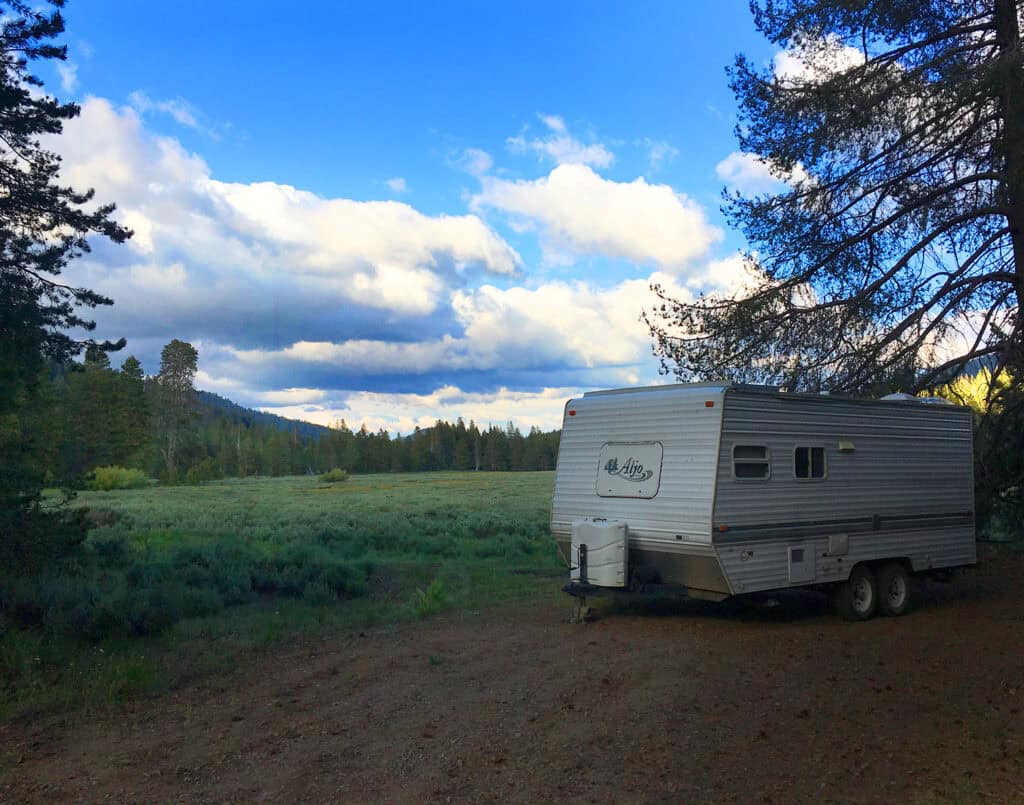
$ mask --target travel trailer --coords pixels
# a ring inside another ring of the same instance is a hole
[[[976,563],[971,412],[943,401],[895,395],[877,401],[790,392],[763,386],[695,383],[591,392],[566,403],[554,485],[551,530],[571,571],[567,591],[584,605],[586,597],[618,591],[645,592],[669,590],[711,600],[794,587],[811,587],[834,593],[839,613],[852,621],[905,613],[911,601],[910,576]]]

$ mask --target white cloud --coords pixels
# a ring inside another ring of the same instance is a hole
[[[247,350],[228,348],[227,352],[243,364],[258,366],[271,362],[290,365],[313,364],[328,366],[341,374],[385,375],[396,374],[424,374],[442,368],[454,371],[487,368],[472,355],[471,345],[464,340],[447,335],[438,339],[408,342],[365,339],[352,339],[337,343],[325,341],[300,341],[278,350],[255,349]]]
[[[508,138],[506,142],[510,150],[516,153],[525,153],[532,152],[559,165],[570,164],[593,165],[599,167],[608,167],[614,160],[614,155],[603,145],[598,143],[586,144],[570,135],[563,118],[553,115],[540,115],[540,119],[550,132],[545,137],[528,139],[524,134]]]
[[[792,48],[776,53],[773,60],[774,75],[781,83],[792,86],[804,83],[821,81],[832,75],[863,64],[865,60],[863,52],[858,48],[846,45],[832,35],[823,40],[795,44]]]
[[[258,394],[258,402],[264,405],[298,405],[322,402],[327,396],[327,392],[321,389],[295,388],[288,388],[274,391],[265,391]]]
[[[204,127],[200,122],[198,113],[191,104],[182,98],[177,98],[165,100],[154,100],[146,93],[140,90],[135,90],[128,95],[129,105],[141,114],[156,112],[168,115],[181,125],[216,137],[214,132]]]
[[[537,116],[549,129],[557,133],[567,133],[567,127],[563,118],[557,115],[544,115],[542,114]]]
[[[466,340],[473,345],[479,361],[496,368],[504,365],[556,365],[587,368],[628,367],[635,372],[646,362],[650,338],[639,318],[643,308],[656,301],[649,289],[651,281],[661,281],[686,296],[686,291],[675,285],[670,277],[657,274],[650,278],[625,281],[608,289],[595,288],[585,283],[550,282],[533,289],[519,287],[503,290],[490,286],[455,293],[453,303],[456,315],[464,327]]]
[[[721,232],[709,223],[702,209],[685,195],[677,193],[668,185],[649,184],[642,177],[628,183],[606,180],[585,165],[567,164],[556,167],[547,177],[529,181],[510,181],[492,177],[481,177],[482,189],[470,202],[474,210],[489,207],[507,213],[522,226],[535,226],[540,229],[546,250],[581,255],[600,255],[656,264],[664,270],[679,271],[689,262],[706,253],[710,245],[721,237]]]
[[[716,165],[716,175],[732,189],[750,194],[777,191],[784,189],[784,183],[775,176],[770,166],[754,153],[734,151]]]
[[[716,165],[716,173],[720,179],[724,181],[730,189],[749,195],[767,193],[777,193],[785,190],[787,185],[792,185],[805,181],[810,177],[799,163],[788,173],[775,168],[756,154],[746,152],[734,151]]]
[[[725,258],[709,262],[702,271],[688,279],[685,287],[700,292],[733,298],[746,295],[762,283],[763,278],[740,253]]]
[[[527,374],[551,379],[581,372],[598,385],[650,382],[655,376],[647,328],[640,320],[641,312],[658,301],[648,286],[657,281],[678,298],[692,298],[690,287],[720,287],[714,283],[731,281],[731,266],[712,266],[700,284],[695,279],[688,288],[679,285],[670,276],[656,273],[649,278],[624,281],[609,288],[597,288],[582,282],[549,282],[532,289],[517,287],[502,289],[491,285],[454,291],[450,302],[463,335],[409,342],[362,339],[339,341],[300,341],[278,350],[225,348],[217,359],[217,373],[252,378],[252,382],[270,377],[317,377],[336,384],[335,388],[348,388],[351,378],[434,376],[442,372],[451,377],[489,373],[499,377]]]
[[[476,264],[496,274],[515,274],[519,260],[517,253],[475,216],[426,216],[406,204],[393,201],[358,202],[346,199],[326,199],[292,187],[268,182],[248,184],[210,182],[204,188],[236,235],[262,239],[263,260],[272,259],[279,268],[317,278],[360,304],[397,310],[432,312],[443,287],[440,263],[447,262],[456,273]]]
[[[401,177],[395,177],[390,179],[386,180],[386,184],[393,193],[400,194],[407,192],[408,188],[406,180]]]
[[[200,351],[199,385],[244,403],[327,423],[338,418],[406,431],[442,416],[557,427],[563,401],[584,388],[652,382],[659,376],[640,311],[656,303],[648,284],[657,280],[679,298],[733,283],[739,271],[732,263],[697,263],[720,234],[694,202],[666,185],[605,180],[584,164],[562,164],[538,180],[513,182],[488,175],[491,159],[483,152],[465,152],[481,175],[481,192],[470,200],[474,210],[497,209],[519,226],[539,232],[549,253],[609,255],[656,265],[660,272],[604,287],[584,282],[547,282],[528,287],[503,287],[521,268],[521,257],[476,214],[429,216],[402,202],[328,198],[277,182],[225,182],[215,179],[208,165],[176,140],[147,133],[138,111],[87,97],[80,116],[52,144],[63,156],[62,180],[75,187],[96,187],[98,202],[117,200],[119,218],[137,232],[128,245],[114,248],[99,240],[93,253],[69,266],[68,280],[114,297],[115,307],[97,310],[100,337],[126,335],[151,372],[154,351],[173,336],[192,341]],[[470,271],[483,271],[502,280],[477,287]],[[545,125],[554,133],[560,122],[550,118]]]
[[[200,366],[195,376],[195,384],[196,388],[229,397],[234,396],[237,403],[239,394],[257,395],[260,393],[252,389],[246,384],[237,379],[223,376],[213,376]],[[199,351],[201,345],[193,344]],[[199,354],[201,361],[205,350]]]
[[[493,165],[493,159],[490,154],[483,150],[475,148],[466,148],[457,156],[451,160],[454,166],[474,176],[479,176],[487,173]]]
[[[361,391],[353,393],[333,404],[329,401],[317,406],[302,405],[261,407],[266,411],[291,418],[299,418],[324,425],[332,425],[344,419],[350,428],[364,424],[372,431],[386,429],[393,435],[399,432],[408,435],[415,427],[426,428],[433,426],[439,417],[453,422],[460,417],[467,422],[474,421],[479,427],[486,428],[493,424],[502,427],[511,420],[524,431],[533,426],[548,430],[560,428],[565,401],[574,396],[579,396],[581,390],[571,387],[552,387],[533,392],[516,391],[503,388],[487,393],[466,392],[449,384],[426,394],[398,394]]]
[[[78,70],[78,66],[72,62],[66,61],[57,61],[55,64],[62,88],[65,93],[71,94],[77,91],[79,83],[77,74]]]
[[[109,294],[118,304],[108,314],[142,327],[173,320],[251,331],[253,318],[284,305],[293,318],[312,320],[346,305],[416,315],[431,314],[446,296],[446,289],[470,268],[505,275],[515,274],[521,258],[476,215],[428,216],[403,203],[326,198],[275,182],[231,183],[215,181],[203,159],[184,150],[176,140],[148,135],[133,109],[117,109],[104,99],[87,98],[80,117],[66,124],[64,136],[53,142],[64,158],[62,178],[75,187],[96,187],[97,199],[118,201],[118,217],[137,232],[109,265],[95,254],[71,267],[70,272],[88,276],[87,286]]]
[[[653,140],[649,138],[645,138],[639,142],[647,150],[649,169],[652,173],[659,171],[663,165],[679,156],[680,152],[679,150],[666,141]]]

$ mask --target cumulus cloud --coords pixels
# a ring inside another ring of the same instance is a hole
[[[723,259],[711,261],[687,280],[686,287],[698,293],[705,293],[725,297],[736,298],[747,294],[762,283],[763,277],[742,254],[737,253]]]
[[[402,177],[396,177],[386,180],[386,184],[391,191],[397,194],[401,194],[407,192],[408,188],[406,180]]]
[[[120,219],[137,233],[126,247],[112,248],[100,242],[93,254],[68,269],[76,280],[116,299],[115,308],[98,312],[101,320],[138,335],[163,333],[245,342],[291,343],[302,332],[310,334],[394,323],[392,316],[429,316],[445,303],[450,289],[464,283],[467,272],[478,270],[510,277],[518,271],[520,256],[476,215],[425,215],[405,203],[327,198],[289,186],[270,182],[231,183],[215,180],[204,160],[184,149],[176,140],[147,134],[136,110],[115,107],[105,100],[90,97],[83,105],[81,117],[66,124],[65,135],[52,144],[64,155],[62,178],[75,187],[96,187],[98,200],[116,199]]]
[[[74,187],[96,187],[98,202],[117,200],[119,218],[137,234],[125,247],[96,242],[94,251],[68,268],[68,280],[114,297],[115,307],[97,310],[100,337],[125,335],[151,372],[161,345],[174,336],[193,341],[201,356],[197,384],[246,404],[326,423],[341,418],[404,431],[442,416],[557,427],[563,401],[584,388],[653,382],[657,371],[640,313],[656,301],[648,286],[655,280],[681,298],[730,284],[738,274],[733,264],[698,263],[719,234],[695,203],[666,185],[605,180],[586,164],[562,163],[537,180],[514,182],[490,175],[491,159],[484,151],[464,151],[465,166],[481,178],[468,214],[427,215],[402,202],[330,198],[275,182],[223,182],[214,177],[207,163],[175,139],[147,133],[140,111],[87,97],[80,118],[68,122],[64,136],[49,143],[64,156],[62,179]],[[525,231],[536,231],[550,254],[614,256],[655,265],[657,273],[604,287],[588,282],[544,282],[516,288],[523,261],[479,214],[483,210],[499,212]],[[543,123],[553,136],[567,133],[564,121],[553,117]]]
[[[492,390],[498,384],[511,385],[514,380],[532,389],[570,379],[593,386],[650,382],[657,374],[649,353],[649,333],[640,320],[641,311],[657,302],[648,285],[656,281],[679,298],[693,298],[691,288],[701,288],[726,280],[726,268],[715,269],[702,282],[681,286],[670,276],[657,273],[645,279],[628,280],[604,289],[581,282],[547,282],[535,288],[485,286],[454,291],[451,305],[462,334],[404,342],[382,339],[348,339],[340,341],[299,341],[278,349],[241,349],[226,346],[207,354],[205,364],[212,375],[237,378],[255,387],[280,385],[298,379],[308,387],[341,390],[365,387],[412,391],[434,382],[454,383],[474,390]]]
[[[721,238],[721,231],[709,223],[700,205],[666,185],[650,184],[641,177],[631,182],[617,182],[603,178],[586,165],[564,164],[553,169],[549,175],[535,180],[512,181],[494,177],[481,177],[482,191],[471,199],[472,209],[492,208],[508,214],[521,229],[535,228],[540,230],[545,249],[552,254],[598,255],[628,259],[640,263],[654,263],[663,270],[678,272],[689,262],[706,253],[710,245]]]
[[[792,48],[776,53],[773,60],[774,75],[779,82],[790,85],[821,81],[829,76],[865,63],[864,53],[860,49],[845,44],[833,35],[823,40],[795,44]]]
[[[507,139],[508,148],[515,153],[533,153],[542,158],[548,159],[559,165],[568,164],[593,165],[599,167],[608,167],[614,160],[614,156],[604,145],[597,143],[586,144],[571,135],[563,119],[555,115],[539,115],[540,120],[549,131],[544,137],[528,138],[525,133]]]
[[[785,190],[787,186],[807,180],[808,175],[802,166],[798,164],[789,172],[778,170],[756,154],[739,151],[734,151],[716,165],[716,174],[731,189],[750,195],[766,193],[777,193]]]
[[[648,287],[652,281],[662,281],[684,295],[688,292],[675,286],[671,277],[656,274],[650,278],[624,281],[610,288],[601,289],[582,282],[549,282],[532,289],[520,287],[501,289],[486,285],[477,289],[456,292],[452,306],[464,328],[466,341],[474,346],[476,358],[486,365],[530,365],[590,368],[607,367],[628,367],[635,372],[645,360],[650,335],[639,320],[641,311],[655,300]]]
[[[263,406],[262,410],[292,418],[301,418],[324,425],[332,425],[343,419],[352,427],[364,424],[371,430],[385,429],[392,433],[411,433],[415,427],[426,428],[433,426],[439,417],[453,422],[460,417],[467,423],[471,421],[484,428],[494,425],[501,427],[511,420],[524,430],[534,426],[547,430],[560,428],[565,401],[582,392],[574,387],[552,387],[530,392],[517,391],[504,388],[485,393],[466,392],[457,387],[446,385],[424,394],[392,394],[363,391],[353,393],[337,400],[329,400],[315,406],[303,405]]]

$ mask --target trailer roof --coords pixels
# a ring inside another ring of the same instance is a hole
[[[713,391],[722,392],[735,385],[727,382],[709,382],[705,383],[680,383],[638,387],[630,387],[591,391],[585,392],[584,397],[664,391],[674,390],[679,391]]]
[[[872,405],[881,404],[904,406],[916,406],[943,410],[956,409],[970,410],[965,407],[944,399],[932,397],[922,398],[909,395],[888,395],[882,398],[869,398],[838,394],[799,392],[789,392],[777,386],[767,385],[731,383],[726,381],[712,382],[680,383],[637,387],[629,387],[584,392],[584,397],[666,391],[689,392],[711,392],[726,393],[761,394],[790,399],[859,403]]]

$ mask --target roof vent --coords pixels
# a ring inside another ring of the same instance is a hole
[[[924,404],[939,405],[954,405],[949,400],[939,397],[920,397],[901,392],[884,395],[880,399],[884,401],[898,401],[915,402]]]

